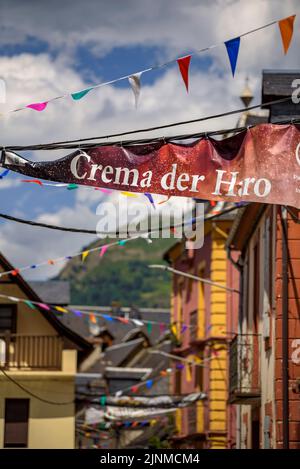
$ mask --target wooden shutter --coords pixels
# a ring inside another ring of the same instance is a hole
[[[8,398],[10,399],[5,399],[5,418],[4,441],[4,447],[17,447],[24,448],[28,446],[28,432],[29,410],[29,399],[12,399]]]

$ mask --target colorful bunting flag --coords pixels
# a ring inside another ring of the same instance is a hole
[[[138,386],[134,385],[136,386],[132,386],[131,388],[131,392],[136,393],[138,390]]]
[[[135,325],[140,327],[144,326],[144,323],[141,321],[136,319],[132,319],[132,321]]]
[[[191,55],[177,59],[178,66],[182,76],[182,78],[185,84],[187,92],[188,92],[189,84],[189,68],[191,59]]]
[[[149,390],[153,385],[153,381],[154,380],[150,379],[146,382],[146,386]]]
[[[229,59],[231,68],[232,74],[234,77],[236,67],[239,50],[240,44],[240,36],[236,38],[232,39],[223,43],[225,44]]]
[[[106,252],[108,248],[108,245],[104,245],[103,247],[102,245],[99,256],[102,258]]]
[[[11,273],[12,276],[17,276],[19,274],[20,270],[18,269],[14,269]]]
[[[181,330],[181,334],[183,334],[187,329],[188,328],[187,325],[183,324]]]
[[[131,77],[128,77],[128,80],[130,84],[134,95],[135,101],[135,106],[137,109],[141,88],[141,78],[142,72],[129,76]]]
[[[78,100],[79,100],[85,96],[87,94],[94,88],[92,87],[85,89],[71,94],[72,99],[77,101]]]
[[[134,198],[138,197],[138,195],[134,193],[125,191],[122,191],[121,194],[128,197],[136,197]]]
[[[122,246],[125,245],[128,240],[126,239],[122,240],[120,240],[118,244]]]
[[[84,262],[87,257],[88,256],[90,251],[88,250],[84,251],[82,253],[82,262]]]
[[[144,193],[144,194],[148,199],[154,208],[155,208],[155,205],[154,200],[151,194],[149,193]]]
[[[49,311],[52,309],[46,304],[42,303],[38,303],[38,306],[45,310]]]
[[[102,317],[107,320],[112,321],[113,321],[113,320],[112,316],[105,314],[103,314]]]
[[[42,186],[43,184],[40,180],[36,179],[32,179],[28,180],[21,180],[21,182],[28,183],[34,183],[39,185]]]
[[[46,102],[34,103],[30,104],[25,107],[28,108],[41,112],[39,111],[42,111],[47,107],[48,103],[48,101],[44,101]]]
[[[7,169],[3,171],[4,172],[0,174],[0,179],[2,179],[7,176],[10,171],[11,170]]]
[[[60,306],[55,306],[55,309],[59,312],[65,313],[69,313],[69,311],[67,309]]]
[[[70,311],[76,315],[76,316],[81,317],[82,316],[82,312],[78,310],[71,309]]]
[[[70,183],[69,185],[68,183],[67,190],[71,190],[78,189],[79,186],[78,185],[74,183]]]
[[[152,324],[153,323],[149,322],[147,324],[147,330],[150,335],[152,331]]]
[[[278,22],[281,35],[284,52],[286,54],[288,51],[291,41],[293,34],[294,21],[296,16],[297,15],[293,15],[291,16],[281,20]]]
[[[34,304],[30,301],[28,300],[24,300],[24,303],[28,305],[26,306],[28,306],[32,309],[36,309],[35,308]]]
[[[107,395],[104,395],[100,397],[100,404],[101,406],[105,406],[106,404],[106,399],[107,401],[106,396]]]

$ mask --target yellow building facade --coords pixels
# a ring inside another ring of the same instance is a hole
[[[0,294],[23,299],[28,303],[12,301],[4,296],[0,298],[0,447],[44,448],[66,448],[70,449],[75,447],[75,379],[78,363],[78,356],[83,357],[89,353],[91,345],[61,323],[54,313],[36,305],[36,301],[42,303],[40,299],[19,274],[0,277]],[[0,264],[1,272],[14,269],[4,257],[0,255]]]

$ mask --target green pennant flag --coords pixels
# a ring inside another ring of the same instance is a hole
[[[149,322],[147,324],[147,330],[150,335],[152,331],[152,324],[153,323]]]
[[[35,309],[35,307],[31,301],[27,300],[24,301],[25,303],[26,304],[32,309]]]
[[[100,404],[101,406],[105,406],[106,404],[106,395],[104,395],[100,397]]]
[[[82,98],[92,90],[94,88],[90,87],[92,88],[88,88],[78,92],[72,93],[71,96],[73,99],[74,100],[80,100]]]
[[[70,183],[67,187],[68,191],[69,190],[77,189],[78,187],[78,185],[74,183]]]

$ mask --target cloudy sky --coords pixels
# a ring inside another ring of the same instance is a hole
[[[299,36],[300,4],[297,0],[187,0],[109,0],[74,0],[43,2],[36,0],[0,0],[1,31],[0,36],[0,76],[6,83],[6,102],[0,104],[0,113],[33,102],[38,102],[68,92],[76,91],[97,83],[135,72],[210,45],[219,43],[267,23],[297,13],[293,42],[286,57],[283,53],[278,24],[242,39],[236,73],[233,80],[224,45],[193,58],[190,70],[190,90],[187,94],[175,64],[143,76],[141,97],[138,109],[134,109],[134,99],[127,81],[95,90],[77,103],[68,98],[51,103],[43,113],[27,110],[0,118],[1,145],[18,144],[22,145],[80,138],[191,119],[241,107],[239,97],[247,75],[257,103],[260,99],[261,87],[261,74],[263,69],[300,69]],[[105,199],[103,194],[88,188],[71,191],[36,186],[22,183],[22,177],[11,173],[0,181],[0,212],[51,223],[94,229],[97,223],[96,206]],[[60,233],[1,221],[0,249],[16,267],[40,262],[46,259],[72,254],[91,241],[94,237]],[[180,132],[219,129],[236,124],[236,116],[191,126],[180,127]],[[57,272],[56,267],[28,271],[27,278],[44,278]],[[62,155],[58,152],[36,152],[23,155],[36,160],[54,159]],[[176,133],[178,128],[164,132],[168,135]],[[112,197],[115,203],[119,196],[116,192]]]

